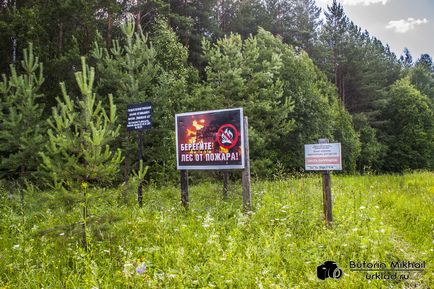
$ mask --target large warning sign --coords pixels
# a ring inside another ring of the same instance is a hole
[[[317,171],[326,170],[342,170],[342,169],[341,143],[323,143],[321,144],[305,144],[305,170],[319,170]]]
[[[242,108],[231,109],[197,112],[177,114],[175,117],[177,153],[177,168],[181,170],[197,170],[224,169],[244,169],[243,128],[243,112]]]

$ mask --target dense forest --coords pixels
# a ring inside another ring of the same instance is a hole
[[[303,145],[325,138],[342,143],[345,173],[400,172],[419,169],[434,170],[434,66],[431,55],[424,54],[414,59],[406,48],[401,56],[395,55],[389,47],[354,23],[346,16],[342,5],[335,1],[323,12],[313,0],[134,0],[92,0],[86,1],[2,0],[0,7],[0,178],[22,182],[30,181],[59,188],[82,182],[105,184],[116,184],[128,179],[131,174],[144,175],[146,168],[149,181],[164,182],[177,179],[176,167],[174,117],[175,113],[235,107],[242,107],[249,118],[252,167],[252,173],[261,178],[302,170],[304,164]],[[145,133],[143,166],[138,167],[136,134],[126,132],[126,104],[151,101],[153,105],[153,128]]]

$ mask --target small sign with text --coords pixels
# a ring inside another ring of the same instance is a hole
[[[317,171],[338,170],[342,170],[342,169],[341,143],[323,143],[321,144],[305,144],[305,170],[310,171]]]
[[[150,102],[143,102],[145,103],[133,104],[127,106],[127,131],[131,131],[138,130],[138,131],[147,129],[151,128],[152,124],[151,117],[152,107]]]

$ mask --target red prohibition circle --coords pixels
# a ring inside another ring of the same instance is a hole
[[[238,131],[234,125],[230,124],[224,124],[218,129],[217,136],[217,141],[221,147],[225,148],[226,149],[230,149],[234,147],[237,143],[240,135]],[[233,138],[227,134],[225,133],[225,129],[226,129],[229,128],[233,130],[234,134]],[[226,138],[230,143],[230,144],[224,144],[222,138]]]

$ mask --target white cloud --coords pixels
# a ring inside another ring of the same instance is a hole
[[[354,6],[360,5],[367,6],[371,5],[372,4],[376,4],[380,3],[384,5],[388,3],[388,2],[392,0],[342,0],[338,1],[345,5]],[[317,0],[317,2],[320,6],[331,5],[332,1],[330,0]]]
[[[368,6],[372,4],[375,4],[380,3],[384,5],[388,2],[390,1],[388,0],[343,0],[343,4],[355,6],[358,5]]]
[[[415,26],[425,24],[429,22],[426,18],[420,19],[408,18],[407,20],[405,19],[389,21],[388,25],[385,27],[388,29],[393,29],[398,33],[405,33],[411,30],[415,29]]]

